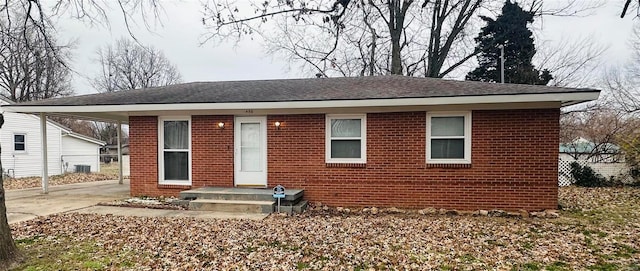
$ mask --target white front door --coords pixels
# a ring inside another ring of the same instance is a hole
[[[259,117],[235,117],[234,130],[234,164],[235,172],[234,177],[236,186],[254,186],[267,187],[267,142],[266,129],[267,121],[265,116]]]

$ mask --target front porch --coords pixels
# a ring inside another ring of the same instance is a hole
[[[212,211],[223,212],[267,213],[278,212],[277,201],[273,196],[273,191],[268,188],[240,188],[218,187],[202,187],[200,188],[183,191],[178,194],[180,199],[189,201],[188,205],[190,210]],[[280,200],[280,212],[290,213],[301,213],[307,208],[308,202],[303,199],[304,193],[304,189],[286,189],[285,193],[285,197]]]

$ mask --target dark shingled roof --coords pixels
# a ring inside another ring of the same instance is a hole
[[[161,87],[51,99],[17,104],[17,106],[58,106],[103,105],[160,104],[189,103],[226,103],[259,102],[312,101],[380,99],[415,98],[500,95],[535,94],[590,92],[599,92],[594,89],[581,89],[513,84],[505,84],[465,81],[458,81],[419,77],[410,77],[390,75],[386,76],[329,78],[239,81],[207,82],[194,82]]]

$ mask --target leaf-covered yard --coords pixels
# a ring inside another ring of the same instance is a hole
[[[49,185],[52,186],[81,183],[100,181],[117,179],[119,170],[117,163],[111,163],[109,164],[102,164],[101,169],[99,173],[66,173],[64,174],[51,176],[49,180]],[[41,177],[33,176],[35,177],[11,178],[5,178],[4,183],[4,188],[7,190],[35,188],[41,187]]]
[[[207,221],[190,219],[146,218],[69,214],[56,215],[13,225],[14,236],[29,259],[19,268],[35,270],[42,269],[86,269],[195,270],[199,269],[288,270],[310,269],[337,270],[385,270],[390,269],[435,270],[572,270],[576,269],[607,270],[640,270],[640,188],[602,188],[590,189],[569,187],[560,190],[561,217],[557,219],[486,217],[406,214],[343,214],[332,211],[312,211],[299,216],[285,217],[273,215],[262,221],[227,220]]]

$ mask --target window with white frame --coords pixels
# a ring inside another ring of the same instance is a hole
[[[14,151],[17,152],[25,152],[26,150],[26,134],[16,134],[18,133],[14,134]]]
[[[467,164],[471,163],[471,112],[427,112],[427,142],[426,147],[427,159],[427,163],[460,163]]]
[[[355,115],[326,115],[326,163],[366,163],[366,114],[359,114]]]
[[[184,185],[191,185],[191,122],[190,117],[172,118],[164,117],[159,119],[159,184]]]

